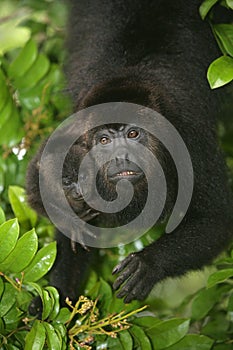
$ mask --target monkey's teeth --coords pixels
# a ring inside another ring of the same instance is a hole
[[[117,174],[120,176],[124,176],[132,175],[136,174],[132,171],[125,171]]]

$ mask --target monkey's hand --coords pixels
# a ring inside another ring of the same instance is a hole
[[[91,210],[93,209],[89,208],[87,209],[81,213],[79,213],[80,220],[81,218],[83,221],[87,222],[98,216],[101,213]]]
[[[145,255],[143,251],[135,253],[132,253],[121,262],[114,268],[112,273],[115,274],[120,273],[113,285],[114,290],[118,290],[121,286],[120,292],[117,295],[118,298],[124,298],[124,302],[128,303],[135,299],[140,300],[145,299],[151,290],[155,282],[155,277],[153,272],[153,268],[151,267],[151,263],[147,262],[146,253]]]

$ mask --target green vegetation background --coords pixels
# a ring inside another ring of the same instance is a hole
[[[182,350],[187,349],[209,350],[229,350],[233,348],[233,251],[221,257],[213,267],[201,273],[194,273],[178,281],[169,281],[158,286],[144,303],[135,302],[127,306],[117,299],[111,289],[112,278],[111,270],[118,260],[130,252],[139,249],[161,234],[162,228],[149,232],[140,240],[119,250],[100,251],[100,264],[96,271],[92,271],[85,291],[88,298],[80,299],[76,305],[67,303],[67,308],[60,308],[59,297],[56,289],[48,285],[47,274],[52,266],[56,255],[56,246],[53,240],[54,229],[48,220],[38,217],[27,205],[24,191],[26,166],[43,139],[53,131],[55,127],[71,113],[71,104],[68,97],[62,69],[65,59],[64,41],[67,12],[66,6],[61,1],[45,0],[1,0],[0,5],[0,207],[0,350],[33,349],[139,349],[146,350],[159,349]],[[231,82],[233,78],[233,23],[220,25],[212,25],[213,32],[224,54],[216,59],[208,69],[208,80],[212,88],[219,88],[228,83],[225,88],[219,125],[219,138],[229,169],[229,178],[233,181],[233,86]],[[43,312],[39,320],[28,315],[28,307],[35,295],[40,295],[43,303]],[[202,18],[211,19],[211,8],[218,0],[205,0],[200,10]],[[141,308],[144,304],[149,306],[135,317],[135,311]],[[227,0],[221,3],[233,9],[233,1]]]

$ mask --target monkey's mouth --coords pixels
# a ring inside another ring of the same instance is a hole
[[[115,174],[115,176],[125,177],[126,176],[133,176],[137,175],[135,176],[139,175],[139,173],[135,171],[125,170],[127,171],[118,172],[120,173]]]
[[[110,181],[115,183],[116,182],[121,179],[127,179],[127,180],[132,182],[136,182],[143,176],[143,172],[130,170],[123,170],[119,172],[117,172],[115,173],[110,175],[109,178]]]

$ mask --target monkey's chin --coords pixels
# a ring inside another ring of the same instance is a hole
[[[110,182],[115,184],[116,183],[120,180],[123,179],[125,179],[131,182],[131,183],[135,183],[139,181],[143,176],[144,175],[143,172],[137,172],[129,170],[125,170],[118,173],[116,173],[110,176],[108,176],[108,178]]]

